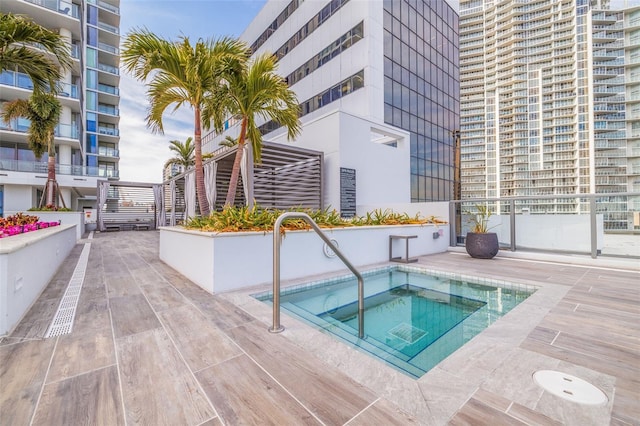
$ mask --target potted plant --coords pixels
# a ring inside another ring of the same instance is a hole
[[[471,231],[467,233],[465,241],[465,247],[467,252],[471,257],[483,259],[490,259],[496,256],[499,250],[499,246],[497,234],[492,232],[488,232],[490,228],[488,226],[490,218],[492,214],[488,206],[476,205],[477,213],[472,215],[470,220],[473,224]]]

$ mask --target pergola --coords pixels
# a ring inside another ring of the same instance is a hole
[[[254,164],[251,147],[245,146],[241,168],[241,172],[235,204],[252,206],[256,204],[264,208],[287,209],[297,207],[316,209],[323,209],[323,153],[288,145],[269,142],[263,142],[261,164]],[[172,226],[178,222],[194,216],[198,210],[197,199],[195,192],[195,171],[191,169],[164,182],[164,201],[168,224]],[[233,164],[238,146],[230,147],[223,147],[215,151],[212,158],[204,163],[205,182],[206,194],[211,210],[223,208],[227,193]]]

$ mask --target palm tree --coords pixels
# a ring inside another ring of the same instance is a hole
[[[147,117],[147,125],[155,133],[163,133],[162,114],[172,104],[174,111],[184,105],[190,106],[194,112],[194,142],[196,190],[201,216],[209,215],[209,208],[205,192],[204,175],[202,164],[202,131],[203,123],[206,131],[209,127],[210,119],[202,113],[206,98],[220,85],[222,73],[229,68],[239,68],[247,59],[249,51],[245,43],[229,38],[198,40],[195,45],[191,44],[188,37],[182,37],[176,42],[163,39],[145,29],[139,29],[129,33],[124,41],[121,56],[125,69],[139,80],[145,81],[150,77],[147,94],[150,102],[150,108]]]
[[[62,36],[39,25],[24,16],[9,14],[0,14],[0,72],[17,69],[27,74],[33,82],[35,91],[50,91],[54,93],[58,91],[58,82],[62,76],[60,68],[69,69],[72,65],[68,44]],[[40,48],[54,55],[58,63],[51,59],[44,53],[33,48],[35,44]]]
[[[174,164],[181,166],[186,170],[195,163],[194,155],[194,151],[195,147],[192,143],[193,137],[188,137],[184,143],[177,140],[173,140],[168,143],[170,144],[169,149],[176,155],[165,162],[164,167]]]
[[[3,120],[8,124],[13,120],[21,117],[30,120],[27,138],[30,147],[39,161],[45,151],[48,153],[48,172],[47,183],[45,187],[46,199],[46,205],[58,206],[58,198],[56,194],[57,187],[55,167],[55,129],[58,123],[62,108],[60,102],[52,93],[34,92],[28,100],[18,99],[3,103],[1,114]],[[41,202],[39,207],[43,207]]]
[[[232,147],[237,145],[238,144],[238,140],[233,138],[230,136],[226,136],[224,140],[219,143],[219,146],[226,147]]]
[[[194,152],[195,146],[192,144],[193,138],[189,136],[184,143],[177,140],[173,140],[169,142],[170,144],[169,149],[175,153],[175,156],[166,161],[164,167],[174,164],[182,166],[185,171],[195,165],[195,157]],[[213,157],[213,153],[206,153],[202,155],[203,161]]]
[[[230,70],[225,77],[225,81],[208,101],[202,113],[213,118],[215,130],[219,132],[223,130],[224,119],[230,115],[237,117],[241,120],[240,134],[237,140],[238,146],[232,170],[225,206],[234,205],[243,150],[247,140],[251,141],[255,162],[259,163],[261,159],[262,135],[255,121],[257,116],[267,120],[271,120],[287,128],[287,135],[289,140],[295,138],[300,132],[299,112],[300,108],[295,95],[282,77],[276,74],[277,60],[273,55],[264,54],[254,58],[253,62],[238,70]]]

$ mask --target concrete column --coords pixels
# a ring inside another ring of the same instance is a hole
[[[60,28],[59,33],[69,46],[69,51],[71,51],[72,39],[72,32],[65,28]],[[72,80],[72,74],[71,70],[67,70],[63,72],[62,80],[61,78],[62,83],[71,84]]]
[[[72,151],[71,146],[67,145],[62,145],[62,144],[57,148],[59,148],[59,152],[58,156],[59,164],[63,165],[63,164],[67,165],[71,164],[72,155]]]
[[[72,203],[71,193],[71,189],[67,187],[63,187],[59,187],[60,194],[65,203],[67,208],[75,209]],[[60,208],[62,206],[62,202],[60,201],[59,200],[59,204]]]

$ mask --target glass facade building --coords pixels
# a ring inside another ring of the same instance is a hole
[[[458,15],[446,1],[423,1],[389,0],[384,3],[384,122],[411,132],[411,201],[443,201],[453,199],[454,165],[454,131],[459,129],[459,90]]]

